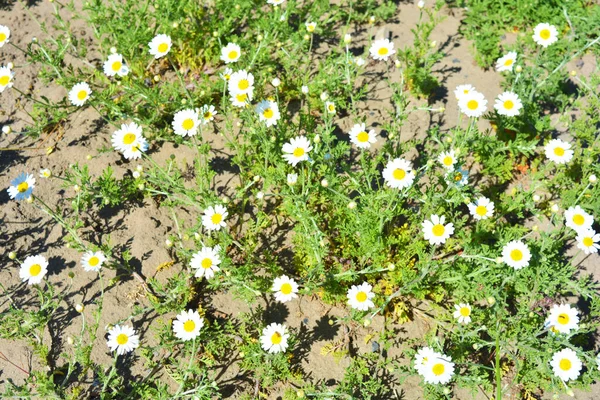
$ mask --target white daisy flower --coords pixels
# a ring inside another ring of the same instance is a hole
[[[567,334],[572,330],[576,330],[578,327],[579,319],[578,314],[578,310],[567,304],[557,305],[555,304],[550,310],[549,314],[545,322],[544,326],[550,328],[553,332]]]
[[[565,225],[568,227],[577,231],[591,229],[594,221],[594,219],[592,215],[588,213],[579,206],[570,207],[564,212],[565,218]]]
[[[576,352],[568,348],[566,348],[558,352],[554,353],[550,363],[554,373],[557,377],[564,381],[574,380],[577,379],[582,368],[582,363],[577,356]]]
[[[502,261],[516,270],[521,269],[529,265],[529,262],[531,258],[531,253],[527,245],[521,241],[515,241],[508,242],[503,248],[502,255]]]
[[[115,54],[110,54],[106,62],[104,63],[103,68],[105,75],[112,77],[117,75],[121,77],[126,76],[129,72],[129,68],[124,64],[123,58],[121,54]]]
[[[458,99],[458,104],[461,111],[462,112],[469,117],[477,118],[482,116],[486,110],[487,101],[482,93],[473,90],[468,93],[462,96]]]
[[[364,282],[360,285],[354,285],[350,288],[349,288],[347,293],[348,303],[352,308],[361,311],[366,311],[371,308],[375,306],[372,300],[375,296],[375,293],[372,292],[372,287],[368,282]]]
[[[540,23],[534,28],[534,32],[532,36],[533,40],[539,45],[546,47],[554,43],[558,40],[558,32],[555,26],[545,23]]]
[[[451,380],[454,373],[455,364],[451,361],[451,357],[438,353],[436,353],[434,357],[425,364],[421,370],[425,383],[434,384],[446,384]]]
[[[517,53],[513,51],[511,51],[497,60],[496,65],[496,70],[499,72],[508,71],[512,71],[517,57]]]
[[[326,101],[325,103],[325,107],[327,111],[328,114],[335,114],[336,112],[336,107],[334,103],[329,101]]]
[[[52,177],[52,173],[50,169],[46,168],[40,170],[39,175],[42,178],[47,179],[51,177]]]
[[[442,152],[438,157],[438,161],[445,169],[450,170],[454,170],[454,166],[457,161],[456,155],[454,150],[451,150],[447,152]]]
[[[121,152],[126,159],[137,159],[141,158],[141,154],[147,150],[148,144],[142,133],[142,127],[133,122],[129,124],[122,124],[120,129],[114,132],[111,138],[111,142],[113,146],[117,151]]]
[[[221,49],[221,55],[220,59],[227,64],[232,63],[238,61],[241,55],[241,49],[239,45],[233,43],[229,43]]]
[[[415,362],[414,367],[417,371],[419,375],[424,376],[427,366],[431,361],[441,357],[441,354],[435,351],[429,347],[423,347],[416,352],[415,358]]]
[[[41,283],[43,278],[47,272],[48,263],[45,257],[40,255],[34,256],[28,256],[23,262],[20,267],[19,275],[23,282],[27,281],[29,285]]]
[[[299,288],[298,284],[294,280],[284,275],[276,278],[275,279],[271,290],[276,293],[274,295],[276,300],[282,303],[290,301],[293,299],[298,297],[297,293],[298,293]]]
[[[306,29],[309,33],[313,33],[315,31],[317,24],[314,22],[307,22],[306,24],[305,22]]]
[[[559,139],[553,139],[548,142],[544,148],[545,154],[547,158],[554,162],[558,164],[565,164],[571,161],[575,152],[570,148],[572,147],[570,143],[563,141]]]
[[[233,106],[238,107],[245,107],[250,104],[253,98],[253,91],[251,91],[247,93],[240,93],[233,95],[231,95],[230,100]]]
[[[380,39],[373,42],[369,50],[371,56],[376,60],[382,60],[387,61],[391,55],[395,54],[394,46],[393,42],[389,41],[390,40],[383,38],[385,39]]]
[[[577,237],[576,239],[578,248],[584,251],[584,254],[597,253],[600,248],[600,233],[596,233],[593,229],[582,229],[577,232]]]
[[[425,240],[428,240],[431,245],[436,245],[445,243],[448,238],[453,234],[454,228],[452,223],[445,224],[445,216],[440,216],[433,214],[435,215],[431,215],[431,220],[425,220],[422,224],[424,235]]]
[[[202,120],[202,124],[208,124],[209,122],[214,120],[214,116],[218,113],[213,105],[203,105],[201,109]]]
[[[276,125],[278,120],[280,119],[280,114],[277,103],[268,100],[264,100],[257,104],[255,109],[258,115],[260,120],[265,122],[265,125],[268,127]]]
[[[173,322],[173,331],[175,336],[180,340],[187,341],[194,339],[199,336],[201,330],[204,325],[204,319],[200,316],[198,312],[190,309],[191,310],[185,311],[185,310],[178,314]]]
[[[88,252],[84,253],[81,259],[82,266],[86,272],[92,272],[90,271],[96,272],[100,271],[103,264],[107,259],[102,252],[98,251],[94,252],[89,250]]]
[[[299,175],[295,173],[291,173],[287,175],[287,181],[288,185],[292,186],[296,184],[297,182],[298,176]]]
[[[498,113],[498,114],[511,117],[519,115],[520,111],[523,107],[522,103],[520,99],[516,93],[510,92],[501,93],[495,101],[494,107]]]
[[[200,123],[199,116],[197,110],[187,109],[179,111],[175,114],[172,122],[172,126],[175,133],[176,134],[183,137],[188,136],[193,136],[197,134],[198,127]]]
[[[233,71],[231,68],[227,67],[228,68],[224,68],[223,72],[220,75],[221,78],[226,81],[229,81],[230,78],[233,72]]]
[[[210,279],[221,269],[217,266],[221,263],[220,255],[219,257],[220,246],[216,246],[212,248],[208,247],[204,247],[198,252],[194,254],[190,262],[190,267],[196,270],[195,277],[200,278],[205,277],[206,279]]]
[[[261,346],[264,350],[270,353],[274,353],[285,352],[288,346],[289,334],[285,325],[276,323],[272,323],[263,329],[261,339],[260,337]]]
[[[310,143],[307,138],[303,136],[292,138],[288,143],[283,144],[282,151],[284,152],[283,157],[287,162],[293,166],[296,166],[299,162],[308,160],[309,158],[308,154],[312,149]]]
[[[362,149],[367,149],[371,147],[371,145],[375,143],[377,139],[377,136],[374,130],[367,131],[364,123],[359,124],[355,124],[352,128],[349,133],[351,143]]]
[[[36,183],[35,179],[32,174],[25,173],[21,173],[18,177],[11,181],[11,186],[7,189],[10,199],[21,200],[28,199],[31,195]]]
[[[475,203],[469,203],[468,206],[469,211],[474,218],[478,220],[488,219],[493,216],[494,212],[494,203],[489,200],[488,198],[484,197],[479,197]]]
[[[460,324],[467,324],[471,322],[471,313],[472,309],[470,305],[465,303],[459,303],[461,304],[456,304],[454,305],[455,309],[453,316],[456,320],[457,319]]]
[[[278,5],[282,4],[285,0],[267,0],[267,3],[273,5]]]
[[[364,66],[366,64],[366,60],[362,57],[355,57],[355,60],[354,60],[357,66],[360,67]]]
[[[154,56],[156,60],[168,54],[172,46],[172,42],[170,36],[163,34],[159,34],[153,38],[149,44],[149,50],[150,54]]]
[[[92,92],[90,87],[86,82],[82,82],[73,86],[73,87],[70,91],[68,96],[69,100],[73,105],[78,106],[83,106],[88,99]]]
[[[464,169],[460,166],[455,168],[457,170],[450,171],[446,174],[445,179],[449,184],[453,184],[460,187],[468,184],[468,180],[469,174],[468,170]]]
[[[228,82],[228,89],[230,94],[234,95],[243,93],[247,93],[253,90],[254,78],[252,74],[244,70],[240,70],[232,73]]]
[[[132,351],[139,346],[139,337],[133,327],[116,325],[109,331],[107,344],[111,351],[116,350],[118,355],[122,355],[128,353]]]
[[[0,93],[1,93],[7,88],[11,88],[13,85],[13,79],[15,74],[12,72],[11,68],[10,68],[6,66],[2,66],[4,67],[0,67]]]
[[[462,84],[464,85],[460,85],[455,88],[454,93],[456,99],[459,100],[463,97],[466,96],[475,91],[475,87],[469,84]]]
[[[202,217],[202,223],[205,228],[209,230],[219,230],[222,228],[226,227],[225,219],[229,215],[225,207],[221,205],[216,205],[214,206],[210,206],[204,211],[204,215]]]
[[[396,159],[389,161],[382,172],[382,175],[387,185],[392,188],[399,189],[410,187],[412,185],[415,178],[415,174],[413,170],[410,162],[402,158],[396,158]]]
[[[11,34],[10,30],[7,26],[1,25],[0,26],[0,48],[2,47],[9,42],[9,39]]]

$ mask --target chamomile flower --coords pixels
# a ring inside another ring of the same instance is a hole
[[[372,287],[368,282],[364,282],[360,285],[354,285],[350,288],[349,288],[347,293],[348,303],[352,308],[361,311],[366,311],[370,308],[374,307],[374,304],[372,300],[375,296],[375,293],[372,292]]]
[[[447,173],[445,177],[446,181],[450,184],[453,184],[459,187],[464,186],[468,184],[468,180],[469,174],[468,170],[464,169],[460,166],[454,170]]]
[[[13,85],[13,79],[15,74],[12,71],[8,66],[2,66],[4,67],[0,67],[0,93],[1,93],[7,88],[11,88]]]
[[[228,213],[225,207],[221,205],[214,206],[210,206],[204,211],[204,215],[202,217],[202,223],[205,228],[209,230],[219,230],[222,228],[226,227],[225,219],[228,217]]]
[[[395,54],[394,46],[393,42],[389,41],[390,40],[383,38],[385,39],[380,39],[373,42],[369,50],[372,57],[376,60],[382,60],[387,61],[391,55]]]
[[[424,364],[421,370],[425,383],[434,384],[445,384],[449,382],[454,374],[455,364],[451,361],[451,357],[438,353],[436,353],[433,357]]]
[[[517,94],[512,92],[504,92],[498,96],[498,97],[495,101],[494,107],[498,113],[498,114],[511,117],[519,115],[520,111],[523,107],[522,103]]]
[[[472,309],[470,305],[465,303],[462,303],[458,304],[454,304],[455,310],[453,314],[453,317],[458,320],[459,323],[463,324],[467,324],[471,322],[471,315]]]
[[[46,168],[40,170],[39,175],[42,178],[47,179],[52,177],[52,173],[50,169]]]
[[[550,363],[554,373],[557,377],[564,381],[574,380],[577,379],[582,368],[582,363],[577,356],[576,352],[569,348],[566,348],[558,352],[554,353]]]
[[[315,31],[317,24],[314,22],[309,22],[305,23],[306,30],[310,33],[313,33]]]
[[[7,189],[10,199],[21,200],[28,199],[31,195],[36,183],[35,179],[32,174],[25,173],[21,173],[18,177],[11,181],[11,186]]]
[[[226,81],[229,81],[230,78],[233,72],[234,71],[230,68],[228,67],[223,70],[223,71],[220,75],[221,78]]]
[[[230,94],[234,95],[238,94],[247,93],[253,91],[254,78],[252,74],[244,70],[240,70],[232,73],[228,82],[228,89]]]
[[[211,279],[216,272],[220,270],[218,266],[221,262],[219,254],[220,249],[219,245],[214,247],[204,247],[198,252],[194,254],[190,262],[190,267],[196,270],[195,277],[200,278],[204,277],[207,279]]]
[[[45,257],[40,255],[34,256],[28,256],[23,262],[20,267],[19,275],[23,282],[27,281],[29,285],[41,283],[42,279],[46,275],[47,271],[48,263]]]
[[[566,226],[577,231],[591,229],[593,224],[594,220],[593,216],[588,213],[579,206],[570,207],[564,212]]]
[[[9,28],[7,26],[1,25],[0,26],[0,48],[2,47],[9,42],[10,37],[11,33]]]
[[[463,97],[468,95],[475,91],[475,87],[469,84],[462,84],[464,85],[460,85],[455,88],[454,93],[456,99],[459,100]]]
[[[126,159],[136,159],[141,158],[141,153],[147,150],[148,144],[142,133],[142,127],[133,122],[129,124],[122,124],[120,129],[114,132],[111,138],[111,143],[115,149],[123,154]]]
[[[312,149],[310,143],[306,137],[302,136],[297,136],[299,137],[292,138],[289,142],[284,144],[282,148],[283,153],[283,157],[287,162],[293,166],[296,166],[299,162],[308,160],[309,158],[308,154]]]
[[[99,251],[94,252],[92,251],[88,251],[82,256],[81,261],[82,266],[86,272],[91,272],[91,271],[95,272],[99,272],[104,262],[107,260],[103,253]]]
[[[117,53],[109,55],[108,59],[104,62],[103,69],[106,76],[112,77],[117,75],[121,77],[126,76],[129,72],[129,68],[124,64],[123,58],[121,54],[115,54]]]
[[[282,4],[285,0],[267,0],[267,3],[273,5],[278,5]]]
[[[558,164],[565,164],[571,161],[575,152],[570,148],[572,147],[570,143],[563,141],[559,139],[553,139],[548,142],[544,148],[545,154],[547,158],[554,162]]]
[[[263,121],[267,127],[274,126],[280,118],[280,114],[277,103],[269,100],[264,100],[257,104],[255,109],[259,117],[259,120]]]
[[[230,100],[233,106],[238,107],[244,107],[246,106],[252,101],[253,97],[253,91],[251,91],[247,93],[239,93],[231,96]]]
[[[213,105],[203,105],[201,109],[202,123],[203,124],[208,124],[209,122],[214,120],[214,116],[218,113]]]
[[[554,332],[566,334],[570,333],[570,331],[578,328],[579,318],[577,309],[567,304],[557,305],[555,304],[551,309],[549,314],[545,322],[545,326],[550,328]]]
[[[199,336],[201,330],[204,325],[204,319],[200,316],[198,312],[191,309],[187,311],[183,311],[177,315],[175,320],[173,320],[173,331],[176,337],[181,340],[186,341],[192,340]]]
[[[445,243],[448,238],[453,234],[454,228],[452,223],[445,224],[445,216],[440,216],[433,214],[429,220],[425,220],[422,224],[424,235],[425,240],[428,240],[431,245],[436,245]]]
[[[363,122],[362,124],[355,124],[352,128],[349,133],[351,143],[362,149],[367,149],[371,147],[371,145],[375,143],[377,139],[377,136],[374,130],[366,131],[366,126]]]
[[[183,137],[188,136],[193,136],[197,134],[198,127],[200,123],[199,116],[197,110],[187,109],[179,111],[175,114],[172,122],[172,126],[175,133],[176,134]]]
[[[69,100],[73,105],[78,106],[83,106],[88,99],[92,92],[90,87],[86,82],[82,82],[73,86],[68,95]]]
[[[469,117],[477,118],[482,116],[486,109],[487,101],[482,93],[472,90],[474,91],[469,91],[469,93],[462,96],[458,99],[458,104],[461,111],[462,112]]]
[[[475,203],[469,203],[468,206],[469,211],[474,218],[478,220],[488,219],[493,216],[494,210],[494,203],[489,200],[488,198],[484,197],[479,197]]]
[[[534,28],[534,32],[532,36],[533,40],[539,45],[543,47],[547,47],[554,43],[558,40],[558,32],[555,26],[551,25],[547,23],[540,23]]]
[[[517,54],[516,52],[512,51],[503,56],[496,61],[496,70],[499,72],[508,71],[512,71],[515,63],[516,62]]]
[[[115,351],[116,349],[118,355],[122,355],[128,353],[132,351],[139,346],[139,337],[133,327],[116,325],[109,331],[107,344],[111,351]]]
[[[517,240],[508,242],[503,248],[502,255],[502,261],[516,270],[521,269],[529,265],[529,262],[531,258],[531,253],[527,245],[521,241],[515,241]]]
[[[172,46],[172,42],[170,37],[165,34],[159,34],[153,38],[149,44],[149,50],[150,54],[154,56],[155,59],[158,59],[168,54]]]
[[[597,253],[600,248],[600,233],[596,233],[593,229],[583,229],[578,231],[578,234],[576,239],[578,248],[584,251],[584,254]]]
[[[423,376],[426,371],[427,365],[433,360],[438,358],[442,355],[429,347],[423,347],[416,352],[415,358],[415,362],[414,367],[417,371],[419,375]]]
[[[276,323],[272,323],[263,329],[261,339],[260,337],[261,346],[264,350],[270,353],[274,353],[285,352],[288,346],[289,334],[285,325]]]
[[[298,297],[297,295],[299,287],[297,283],[292,279],[286,276],[287,275],[283,275],[274,279],[273,285],[271,290],[276,293],[274,295],[276,300],[282,303],[284,303]]]
[[[287,184],[291,186],[295,185],[297,182],[298,178],[298,174],[294,173],[291,173],[287,175]]]
[[[328,114],[335,114],[336,112],[336,107],[334,103],[330,101],[326,101],[325,103],[325,107],[327,111]]]
[[[415,178],[415,174],[413,170],[410,162],[402,158],[396,158],[396,159],[389,161],[382,172],[382,175],[387,185],[392,188],[401,189],[411,186]]]
[[[233,43],[229,43],[221,49],[221,60],[227,64],[232,63],[238,61],[241,55],[241,49],[239,45]]]
[[[457,161],[456,155],[454,150],[451,150],[447,152],[442,152],[438,157],[438,161],[445,169],[450,170],[454,170],[454,166]]]

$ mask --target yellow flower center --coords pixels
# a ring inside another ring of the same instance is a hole
[[[196,325],[194,321],[190,320],[187,320],[183,325],[183,329],[187,332],[191,332],[195,329]]]
[[[165,53],[167,52],[169,47],[167,43],[160,43],[157,49],[159,53]]]
[[[238,52],[234,50],[233,50],[229,52],[228,57],[229,59],[233,59],[232,60],[237,58],[238,56]]]
[[[311,24],[310,23],[307,27],[307,31],[310,32],[314,32],[315,28],[315,26]]]
[[[203,114],[204,119],[208,120],[212,117],[212,113],[208,111]]]
[[[281,285],[280,291],[284,294],[287,295],[291,293],[292,293],[292,285],[289,283],[283,283],[285,284]]]
[[[207,269],[211,267],[212,265],[212,260],[210,258],[206,258],[202,260],[201,264],[202,268]]]
[[[121,70],[122,66],[122,62],[118,61],[114,61],[112,65],[112,70],[116,72],[120,70]]]
[[[572,365],[571,361],[567,359],[562,359],[559,364],[560,369],[564,371],[568,371],[571,369]]]
[[[382,47],[378,50],[378,54],[382,56],[383,56],[387,55],[389,51],[388,50],[386,47]]]
[[[0,42],[4,42],[6,40],[7,36],[5,33],[0,33]]]
[[[444,364],[440,363],[438,363],[433,366],[432,371],[434,375],[439,376],[443,374],[445,370]]]
[[[401,180],[405,178],[406,174],[406,172],[402,169],[398,168],[393,171],[393,177],[397,180]]]
[[[193,119],[189,118],[188,118],[184,120],[182,124],[182,128],[187,131],[187,130],[191,130],[194,126],[194,122]]]
[[[369,138],[369,136],[367,132],[363,131],[357,135],[357,140],[362,143],[367,142]]]
[[[328,109],[330,112],[334,112],[335,110],[335,105],[331,104],[328,105]]]
[[[573,222],[577,225],[583,225],[585,221],[584,217],[580,214],[577,214],[573,216]]]
[[[548,29],[544,29],[540,31],[540,34],[539,34],[542,39],[547,40],[550,38],[551,34],[550,30]]]
[[[217,213],[215,213],[211,218],[211,220],[213,224],[218,224],[222,222],[223,216],[221,214]]]
[[[477,109],[479,105],[477,101],[475,100],[470,100],[469,102],[468,100],[467,107],[471,110],[475,110]]]
[[[515,261],[519,261],[523,258],[523,254],[521,250],[517,249],[515,249],[511,251],[510,255],[511,259]]]
[[[559,324],[564,325],[568,324],[570,319],[567,313],[562,313],[558,315],[557,320]]]
[[[504,66],[507,66],[508,67],[512,65],[513,64],[513,60],[512,59],[508,59],[504,62]]]
[[[282,339],[282,335],[278,332],[275,332],[271,337],[271,342],[276,345],[280,343],[281,343]]]
[[[119,345],[124,345],[128,342],[128,338],[129,339],[127,335],[123,333],[122,333],[117,336],[116,340]]]
[[[239,81],[238,86],[240,90],[246,90],[249,86],[249,81],[247,79],[243,79]]]
[[[445,227],[441,224],[437,224],[433,226],[432,231],[433,234],[438,237],[443,235],[445,231]]]
[[[305,154],[305,150],[303,148],[299,147],[294,150],[293,155],[296,157],[301,157]]]
[[[30,275],[34,277],[40,274],[40,273],[42,269],[41,265],[37,264],[33,264],[35,265],[31,265],[29,271]]]
[[[589,247],[591,247],[594,243],[593,239],[590,237],[585,237],[583,240],[583,242],[584,246]]]
[[[21,193],[26,192],[28,190],[29,186],[27,182],[21,182],[17,187],[18,192]]]
[[[7,75],[3,75],[5,76],[0,76],[0,86],[4,86],[8,85],[9,81],[10,81],[10,77]]]
[[[80,90],[77,95],[77,98],[80,100],[85,100],[87,96],[87,91],[83,90]]]
[[[475,211],[477,215],[481,216],[485,216],[487,213],[487,208],[485,206],[481,205],[477,206]]]
[[[263,114],[264,118],[269,119],[273,118],[274,114],[273,110],[271,108],[267,108],[267,109],[263,111]]]
[[[514,106],[514,102],[510,100],[506,100],[504,103],[504,108],[508,110],[512,109]]]
[[[453,163],[453,158],[449,156],[445,156],[443,160],[443,164],[447,166],[451,166]]]
[[[368,297],[366,293],[362,291],[361,291],[356,294],[356,300],[361,303],[367,300],[367,296]]]
[[[467,317],[469,316],[471,312],[469,308],[467,307],[463,307],[460,309],[460,313],[463,317]]]
[[[99,259],[99,258],[95,256],[91,256],[93,257],[89,258],[88,263],[89,266],[94,267],[98,265],[100,260]]]
[[[123,138],[123,143],[127,145],[128,145],[132,144],[135,140],[136,139],[136,135],[132,133],[127,133]]]
[[[565,150],[564,149],[560,147],[556,147],[554,150],[554,154],[557,156],[561,157],[564,156],[565,152]]]

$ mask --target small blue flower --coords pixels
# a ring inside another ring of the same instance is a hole
[[[11,186],[8,188],[8,192],[11,199],[21,200],[26,199],[30,197],[35,186],[35,179],[32,174],[25,173],[21,173],[18,177],[11,182]]]

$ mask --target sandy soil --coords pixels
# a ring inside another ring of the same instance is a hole
[[[65,300],[71,307],[61,308],[46,329],[45,340],[51,344],[51,359],[54,364],[62,352],[72,352],[66,338],[78,336],[82,321],[73,307],[77,302],[86,305],[85,316],[91,319],[100,287],[96,274],[83,272],[79,265],[80,255],[62,243],[64,232],[39,210],[24,202],[9,201],[5,188],[10,180],[20,172],[48,168],[60,175],[71,163],[87,164],[92,175],[97,176],[107,166],[112,166],[119,178],[137,163],[124,163],[117,152],[98,153],[96,149],[110,145],[111,130],[93,109],[87,108],[73,116],[63,130],[34,143],[16,134],[0,135],[0,148],[39,148],[19,151],[0,151],[0,182],[4,182],[0,196],[0,253],[3,267],[0,271],[0,281],[7,287],[17,287],[13,298],[20,307],[28,308],[36,294],[19,283],[17,266],[7,258],[9,251],[31,254],[44,253],[49,260],[49,280],[62,290],[69,290]],[[431,107],[446,107],[445,113],[413,112],[402,132],[403,138],[423,137],[428,127],[438,124],[444,129],[456,125],[458,112],[452,93],[454,87],[463,83],[472,83],[488,98],[494,98],[500,91],[500,76],[492,71],[484,71],[475,65],[470,44],[457,33],[460,22],[460,10],[445,11],[446,18],[435,30],[432,38],[446,57],[436,66],[436,73],[443,86],[432,99]],[[364,341],[367,335],[382,329],[384,322],[382,318],[375,319],[369,328],[354,326],[349,333],[346,327],[328,325],[329,319],[346,314],[345,308],[327,306],[315,298],[305,297],[284,307],[263,303],[282,322],[307,332],[302,365],[315,382],[322,381],[332,386],[342,377],[349,360],[334,361],[333,357],[320,355],[321,348],[328,341],[352,341],[359,353],[373,351],[373,345]],[[166,209],[157,208],[152,200],[148,199],[142,205],[121,209],[110,209],[84,216],[94,229],[111,233],[111,243],[128,245],[134,258],[133,262],[141,276],[165,279],[174,271],[156,271],[157,266],[174,258],[164,243],[173,223]],[[96,362],[109,365],[111,361],[104,339],[106,325],[131,315],[135,305],[148,306],[139,281],[129,279],[107,287],[103,313],[92,357]],[[33,37],[42,37],[43,33],[32,17],[45,22],[52,20],[52,7],[49,2],[33,1],[28,15],[20,2],[0,3],[0,23],[11,27],[15,44],[23,46]],[[57,101],[67,95],[64,89],[45,85],[37,77],[37,70],[25,64],[22,53],[6,45],[0,53],[2,64],[11,61],[18,67],[17,87]],[[413,4],[402,4],[393,22],[362,33],[352,44],[352,50],[358,50],[367,43],[368,35],[383,31],[400,47],[410,46],[417,12]],[[17,133],[31,121],[26,111],[31,105],[17,106],[20,94],[10,90],[2,94],[0,125],[10,124]],[[236,399],[244,391],[252,390],[253,384],[235,365],[223,365],[216,369],[224,396]],[[388,117],[390,90],[379,80],[362,106],[369,123],[378,124]],[[0,351],[15,364],[26,370],[41,368],[26,344],[18,341],[0,340]],[[223,292],[211,297],[210,306],[229,319],[250,308],[242,301],[233,299],[230,293]],[[399,331],[397,343],[389,357],[399,357],[405,348],[405,339],[422,337],[427,328],[427,321],[417,320],[395,327]],[[145,345],[153,345],[152,327],[162,321],[168,323],[174,314],[161,316],[149,311],[133,318]],[[52,205],[68,207],[63,198],[71,189],[58,189],[58,182],[38,179],[36,194]],[[159,164],[174,153],[180,163],[193,159],[195,152],[186,147],[165,143],[152,155]],[[411,378],[401,384],[394,378],[389,384],[405,399],[423,398],[419,380]],[[0,387],[9,379],[22,383],[27,374],[0,359]],[[214,157],[228,154],[222,137],[210,134]],[[146,375],[142,360],[135,358],[129,364],[129,377],[140,377]],[[219,192],[227,193],[232,184],[230,174],[222,172],[217,184]],[[577,399],[600,399],[600,390],[596,385],[591,393],[577,393]],[[588,259],[581,260],[583,268],[599,276],[600,270]],[[353,122],[347,117],[336,122],[345,132]],[[76,33],[91,38],[84,26],[76,26]],[[158,376],[173,387],[176,383],[166,375]],[[456,398],[471,398],[470,394],[459,392]],[[5,298],[0,303],[0,312],[8,306]],[[55,151],[46,156],[46,147],[55,146]],[[191,221],[190,216],[180,215],[184,224]],[[490,124],[482,120],[480,128],[488,128]],[[275,391],[270,397],[276,399],[282,392]],[[107,279],[114,278],[114,271],[108,271]],[[415,105],[426,105],[425,101],[415,101]],[[75,275],[71,281],[67,276],[71,271]],[[85,160],[87,155],[95,157],[92,161]],[[399,81],[397,72],[391,80]]]

